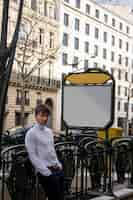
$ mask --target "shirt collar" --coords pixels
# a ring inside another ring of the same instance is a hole
[[[42,125],[38,123],[37,122],[35,126],[42,131],[45,130],[46,126],[47,125]]]

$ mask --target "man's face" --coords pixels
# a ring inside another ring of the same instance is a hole
[[[43,113],[41,112],[36,115],[36,120],[39,124],[44,125],[47,123],[48,119],[48,114],[47,113]]]

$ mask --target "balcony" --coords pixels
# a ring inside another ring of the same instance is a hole
[[[40,78],[36,76],[30,76],[28,80],[26,81],[25,82],[27,89],[28,87],[32,88],[30,87],[37,89],[37,88],[40,89],[58,90],[60,88],[61,82],[60,80],[51,79],[51,80],[47,78],[43,77],[40,77]],[[10,83],[12,85],[21,86],[21,74],[18,74],[14,72],[11,74]]]

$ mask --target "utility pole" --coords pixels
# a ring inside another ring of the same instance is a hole
[[[21,23],[21,19],[23,7],[24,0],[20,0],[19,5],[17,18],[15,26],[15,28],[12,39],[9,45],[7,42],[8,34],[7,36],[8,31],[9,13],[10,4],[11,0],[3,0],[3,5],[2,18],[1,29],[0,48],[0,169],[1,167],[1,135],[3,131],[4,116],[5,110],[5,105],[8,88],[8,84],[9,82],[13,64],[13,62],[15,54],[16,46],[18,38],[20,23]]]
[[[129,84],[128,91],[127,104],[127,108],[125,122],[125,136],[126,136],[130,135],[128,134],[129,130],[129,110],[130,100],[130,96],[131,84]]]

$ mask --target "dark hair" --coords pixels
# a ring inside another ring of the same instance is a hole
[[[48,107],[46,107],[48,106],[44,104],[40,104],[36,106],[35,111],[35,116],[36,116],[40,113],[41,113],[49,115],[50,113],[50,111]]]

